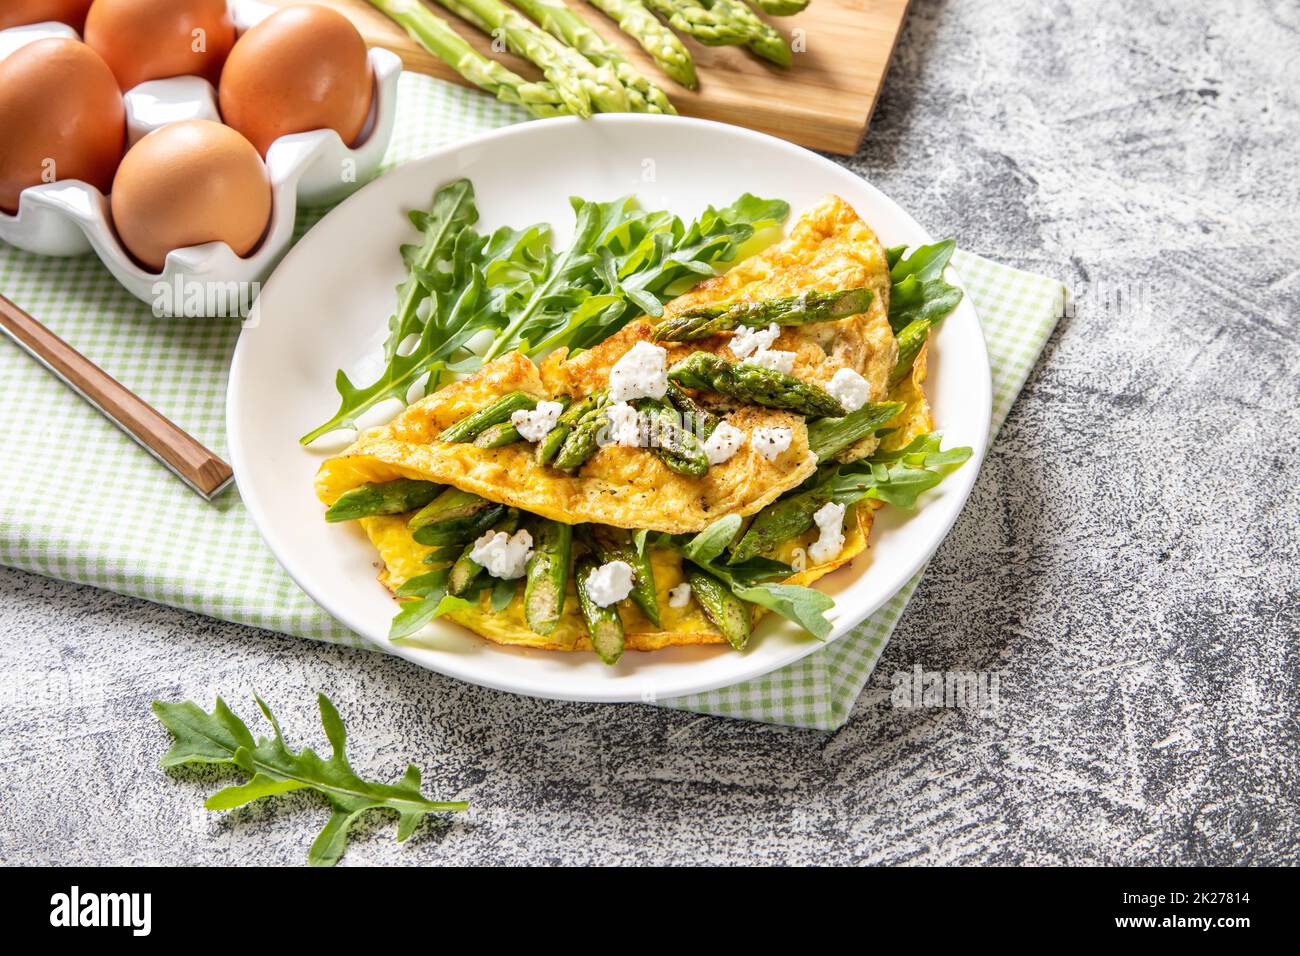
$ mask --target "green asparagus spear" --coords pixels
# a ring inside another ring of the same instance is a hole
[[[640,399],[633,402],[634,406],[648,424],[654,450],[656,454],[671,471],[691,477],[701,477],[707,473],[709,465],[708,458],[700,441],[694,433],[682,427],[681,419],[678,412],[669,404],[651,399]]]
[[[642,75],[623,55],[620,51],[597,32],[577,13],[558,0],[511,0],[514,4],[551,35],[573,47],[595,65],[609,67],[626,90],[632,111],[675,115],[676,111],[662,90]]]
[[[436,15],[418,0],[369,0],[372,4],[402,26],[411,37],[432,54],[445,62],[468,81],[493,94],[501,101],[523,107],[538,117],[558,116],[569,112],[551,83],[528,81],[496,62],[482,55],[459,36],[447,21]]]
[[[451,567],[448,578],[448,592],[454,596],[463,596],[468,592],[482,571],[482,566],[473,560],[471,555],[476,543],[476,539],[466,544],[461,553]],[[513,534],[518,526],[519,512],[512,508],[506,510],[505,516],[491,527],[492,531]]]
[[[423,507],[435,498],[444,487],[433,482],[411,479],[396,479],[385,482],[364,484],[343,493],[326,512],[326,520],[330,522],[348,521],[370,516],[397,514]]]
[[[907,376],[926,341],[931,327],[931,321],[926,318],[917,318],[897,332],[898,358],[890,378],[890,384],[895,384]]]
[[[602,391],[593,393],[570,405],[557,421],[556,426],[542,441],[537,444],[535,452],[536,460],[539,465],[546,465],[553,461],[572,431],[573,427],[585,416],[600,405],[606,393]],[[560,400],[569,401],[567,396]]]
[[[508,422],[513,412],[521,410],[531,410],[536,406],[537,399],[520,390],[502,396],[450,426],[437,436],[439,441],[458,443],[472,442],[488,427],[504,422]]]
[[[700,339],[741,326],[763,328],[773,323],[779,326],[793,326],[845,318],[865,312],[874,294],[869,288],[861,287],[828,292],[808,291],[796,295],[755,301],[727,303],[691,309],[659,322],[653,329],[653,337],[658,340],[681,341]]]
[[[671,404],[682,417],[682,424],[684,428],[706,441],[721,423],[721,419],[710,412],[688,395],[676,384],[670,383],[665,396]]]
[[[592,526],[591,535],[597,556],[602,564],[617,560],[627,563],[633,570],[633,589],[630,596],[649,620],[657,627],[661,625],[661,619],[654,574],[648,550],[639,552],[633,543],[630,533],[625,530],[606,526]]]
[[[584,556],[575,563],[575,585],[581,611],[594,649],[603,662],[609,665],[616,663],[622,655],[624,648],[624,630],[616,605],[601,607],[595,604],[587,590],[587,582],[590,575],[597,567],[596,561],[590,556]]]
[[[606,409],[608,404],[608,392],[603,389],[594,405],[574,424],[554,458],[554,467],[566,471],[573,471],[578,468],[598,450],[600,433],[607,427]]]
[[[647,6],[664,16],[673,28],[691,36],[703,44],[713,46],[746,44],[750,38],[750,26],[735,20],[723,11],[715,10],[712,0],[644,0]]]
[[[749,0],[763,12],[772,16],[787,16],[799,13],[808,6],[810,0]]]
[[[554,632],[561,618],[565,602],[572,549],[573,528],[569,525],[539,518],[531,527],[534,550],[527,563],[524,604],[525,616],[528,625],[535,633],[545,636]]]
[[[758,513],[741,539],[734,548],[728,561],[729,564],[736,564],[769,551],[786,540],[799,536],[814,526],[813,515],[833,498],[833,482],[825,481],[808,490],[777,501]]]
[[[785,40],[776,29],[764,21],[742,0],[712,0],[712,11],[728,16],[733,22],[739,23],[747,29],[748,35],[745,44],[754,54],[786,68],[792,64],[792,52]]]
[[[418,544],[429,546],[463,545],[476,539],[504,517],[507,510],[505,506],[489,502],[488,507],[466,516],[448,519],[425,525],[414,531],[413,538]]]
[[[490,426],[479,434],[472,442],[478,448],[490,449],[503,447],[522,440],[518,430],[511,422],[507,421]]]
[[[686,47],[670,29],[662,24],[639,0],[587,0],[594,6],[616,21],[621,29],[639,43],[648,55],[674,80],[692,90],[698,89],[698,81],[692,57]]]
[[[790,411],[812,418],[827,417],[842,417],[847,414],[840,402],[822,388],[786,374],[759,366],[728,362],[708,352],[697,352],[673,366],[668,373],[669,380],[684,387],[715,391],[739,401]]]
[[[749,609],[730,589],[715,577],[692,564],[687,563],[684,567],[687,582],[691,585],[692,593],[711,622],[721,631],[733,648],[743,650],[751,634],[751,621]]]
[[[630,108],[626,91],[608,67],[599,67],[585,59],[582,55],[537,27],[522,14],[505,6],[500,0],[437,0],[442,6],[496,38],[500,38],[511,51],[530,60],[540,68],[573,113],[585,117],[591,114],[593,107],[609,112],[626,112]]]
[[[824,418],[811,422],[808,426],[809,447],[821,462],[831,459],[853,444],[870,435],[883,426],[903,409],[903,403],[897,402],[867,403],[856,411],[840,418]]]

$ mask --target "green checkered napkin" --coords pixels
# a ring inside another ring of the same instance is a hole
[[[0,563],[296,636],[369,647],[317,607],[273,560],[235,492],[207,505],[75,394],[12,344],[0,340],[0,416],[6,432],[0,459]],[[224,393],[239,324],[225,320],[155,320],[147,307],[122,290],[93,256],[65,259],[36,257],[0,244],[0,290],[224,457]],[[918,580],[914,578],[878,614],[829,647],[763,679],[663,704],[689,710],[783,724],[829,729],[844,723]],[[993,428],[999,427],[1062,310],[1064,290],[1059,283],[958,252],[954,262],[985,325],[993,367]],[[401,79],[397,130],[387,161],[391,165],[474,133],[526,119],[522,113],[476,92],[410,73]],[[319,212],[302,216],[300,233],[319,219]]]

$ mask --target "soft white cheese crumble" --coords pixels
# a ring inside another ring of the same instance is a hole
[[[866,380],[857,372],[848,368],[842,368],[836,371],[827,387],[827,391],[843,405],[847,412],[851,413],[860,409],[867,401],[870,395],[870,387]]]
[[[766,330],[743,326],[736,328],[728,347],[736,357],[742,359],[757,351],[764,351],[770,349],[780,335],[780,327],[773,322]]]
[[[710,465],[717,465],[722,464],[731,459],[745,443],[746,435],[742,430],[726,422],[721,422],[704,443],[703,447]]]
[[[541,442],[555,426],[564,409],[562,403],[550,401],[540,401],[533,410],[520,410],[511,414],[511,422],[524,440],[530,442]]]
[[[754,429],[750,439],[750,445],[771,461],[774,461],[790,447],[793,435],[792,430],[786,427],[761,427]]]
[[[639,415],[635,408],[626,402],[620,402],[610,406],[606,411],[608,426],[607,438],[612,443],[629,447],[639,447],[645,444],[645,436],[642,429]]]
[[[796,354],[791,351],[761,349],[744,359],[742,364],[752,365],[777,371],[788,375],[792,373]]]
[[[813,514],[813,518],[820,532],[819,539],[808,548],[808,556],[815,564],[822,564],[832,560],[842,552],[845,541],[843,530],[843,520],[846,509],[845,505],[834,502],[829,502]]]
[[[677,608],[683,608],[689,603],[692,591],[691,585],[687,581],[682,583],[670,589],[668,593],[669,597],[668,603],[670,607]]]
[[[615,402],[623,402],[642,397],[661,399],[666,392],[668,384],[666,363],[667,353],[665,348],[643,341],[639,341],[612,366],[609,379],[610,397]]]
[[[471,560],[483,567],[491,576],[503,579],[515,579],[524,576],[526,563],[533,553],[533,539],[527,530],[521,530],[513,534],[489,531],[476,540],[469,556]]]
[[[620,560],[615,560],[602,565],[591,571],[586,581],[586,590],[593,603],[600,607],[606,607],[628,597],[632,590],[634,575],[632,567],[627,563]]]

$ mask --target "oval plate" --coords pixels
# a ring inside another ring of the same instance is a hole
[[[342,445],[302,448],[297,438],[335,412],[335,370],[358,370],[360,358],[379,349],[404,271],[398,249],[415,236],[405,213],[426,208],[436,188],[459,176],[473,179],[483,230],[549,221],[558,244],[567,243],[572,223],[570,195],[603,201],[634,192],[646,208],[669,210],[689,220],[710,204],[723,207],[745,191],[790,202],[792,219],[827,192],[841,195],[876,230],[885,246],[931,242],[931,236],[894,202],[852,173],[798,146],[741,128],[693,119],[625,114],[537,121],[493,131],[405,164],[365,187],[332,211],[296,245],[265,286],[234,354],[228,393],[228,429],[232,461],[241,495],[263,537],[291,577],[330,614],[372,643],[432,670],[483,686],[540,697],[599,702],[656,700],[706,691],[763,675],[817,650],[822,644],[786,621],[767,614],[744,653],[717,646],[673,648],[651,653],[630,652],[613,668],[591,655],[497,646],[448,621],[433,622],[416,644],[393,645],[386,637],[396,604],[377,580],[378,556],[358,526],[325,524],[312,484],[320,463]],[[835,641],[882,606],[927,561],[955,521],[976,478],[987,441],[991,398],[989,366],[981,327],[968,296],[932,338],[928,390],[946,446],[972,446],[972,459],[925,496],[914,515],[882,508],[865,555],[817,584],[836,599],[831,639]]]

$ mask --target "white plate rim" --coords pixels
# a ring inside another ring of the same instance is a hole
[[[878,601],[836,622],[831,636],[824,642],[809,640],[792,645],[784,655],[745,666],[751,655],[731,653],[738,665],[727,677],[693,681],[687,676],[667,690],[613,681],[607,691],[572,691],[564,686],[500,678],[476,668],[463,667],[456,654],[441,655],[432,648],[394,643],[375,633],[348,606],[315,588],[282,540],[261,493],[240,478],[248,473],[251,451],[244,438],[240,392],[250,337],[242,333],[233,354],[227,392],[227,437],[232,466],[244,505],[275,559],[301,589],[336,620],[377,649],[441,674],[491,689],[545,699],[598,703],[648,702],[696,695],[753,680],[788,666],[840,639],[884,606],[933,556],[962,512],[979,473],[988,444],[990,416],[982,416],[983,426],[973,437],[971,460],[944,479],[946,513],[927,547],[885,570],[891,581]],[[461,153],[529,134],[543,127],[585,124],[688,124],[762,142],[766,147],[786,152],[794,163],[811,163],[838,176],[850,176],[879,203],[889,206],[926,243],[934,238],[905,209],[862,176],[798,145],[752,130],[698,118],[636,114],[602,114],[586,120],[566,117],[532,121],[487,131],[430,151],[384,174],[338,204],[296,243],[282,262],[277,274],[307,254],[311,233],[321,230],[338,211],[367,201],[367,195],[392,174],[413,165],[434,167]],[[980,391],[969,399],[992,412],[991,374],[983,329],[959,274],[950,264],[944,278],[965,291],[957,311],[968,311],[977,331],[977,352],[963,358],[976,364],[974,379]],[[263,296],[276,280],[274,273],[263,287]],[[514,650],[482,641],[487,647],[507,652]]]

